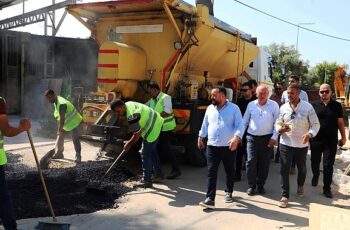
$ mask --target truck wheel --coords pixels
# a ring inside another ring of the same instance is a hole
[[[197,146],[197,138],[196,136],[194,137],[189,137],[187,141],[186,142],[186,153],[187,159],[190,165],[197,166],[201,167],[206,166],[207,163],[206,160],[205,152],[198,149]]]

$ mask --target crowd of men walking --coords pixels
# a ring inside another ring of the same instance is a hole
[[[306,177],[306,162],[309,145],[311,150],[311,163],[313,176],[311,182],[312,186],[318,186],[321,159],[323,159],[323,193],[325,197],[332,198],[331,185],[337,145],[344,145],[346,141],[345,128],[341,104],[332,99],[332,91],[330,85],[322,84],[319,89],[320,99],[310,104],[307,93],[300,89],[298,76],[290,75],[288,88],[283,92],[283,83],[274,83],[274,93],[269,97],[268,87],[261,85],[256,88],[255,80],[241,84],[241,98],[237,101],[237,105],[227,100],[225,88],[221,87],[214,87],[211,92],[212,105],[207,108],[198,139],[198,148],[205,149],[203,140],[207,138],[206,154],[208,166],[207,191],[206,199],[199,204],[206,208],[215,208],[217,173],[222,160],[226,174],[225,203],[233,202],[232,195],[234,182],[242,181],[242,170],[246,170],[248,188],[246,193],[250,196],[267,193],[264,186],[268,177],[270,161],[272,157],[276,163],[280,162],[280,180],[282,192],[278,206],[285,209],[288,205],[290,191],[289,174],[295,174],[295,167],[297,167],[297,185],[296,192],[301,198],[304,194],[304,185]],[[338,142],[338,130],[340,131],[341,138]],[[274,147],[277,143],[277,150],[274,155]]]

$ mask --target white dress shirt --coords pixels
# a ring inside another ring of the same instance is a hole
[[[319,120],[315,111],[311,104],[301,99],[293,113],[290,103],[283,104],[280,108],[280,114],[275,124],[276,132],[280,129],[283,124],[287,124],[291,127],[291,131],[281,134],[280,143],[291,147],[302,148],[308,146],[308,143],[303,144],[303,135],[310,133],[312,136],[316,136],[320,128]]]
[[[287,91],[286,89],[282,94],[281,99],[282,104],[288,103],[289,101]],[[300,90],[299,98],[304,101],[308,102],[309,100],[308,101],[308,96],[306,92],[304,90]]]
[[[248,128],[247,132],[252,135],[258,136],[262,136],[272,134],[272,139],[277,140],[278,134],[274,127],[275,122],[279,116],[279,106],[275,101],[268,99],[265,105],[261,106],[258,102],[258,98],[248,104],[246,111],[243,118],[243,130],[247,130],[245,129]]]

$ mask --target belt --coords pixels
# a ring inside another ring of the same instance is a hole
[[[246,134],[255,138],[263,138],[272,136],[273,134],[259,135],[253,135],[249,133]]]

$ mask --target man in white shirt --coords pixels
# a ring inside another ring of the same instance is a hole
[[[256,91],[257,93],[257,99],[249,103],[243,118],[243,129],[247,131],[247,165],[246,167],[247,171],[248,187],[247,194],[251,196],[255,194],[256,186],[259,194],[265,194],[264,184],[268,176],[270,158],[272,154],[274,145],[276,142],[278,135],[277,131],[275,131],[274,126],[275,122],[279,115],[279,107],[277,103],[269,99],[269,89],[265,86],[258,86]]]
[[[300,85],[300,77],[296,75],[291,75],[290,77],[289,75],[288,81],[289,85],[294,84]],[[289,101],[287,90],[285,90],[282,94],[281,100],[282,104],[288,103]],[[309,102],[307,93],[303,90],[300,90],[299,98],[304,101]]]
[[[295,84],[300,85],[300,77],[296,75],[291,75],[290,77],[289,75],[288,81],[289,85],[291,84]],[[281,100],[282,104],[288,103],[289,102],[288,93],[287,95],[287,90],[285,90],[282,95]],[[308,96],[306,92],[302,90],[300,90],[299,98],[304,101],[308,102]],[[295,168],[296,164],[294,158],[292,161],[291,167],[290,174],[295,174]]]
[[[286,208],[289,200],[289,174],[291,162],[294,157],[298,168],[297,184],[298,184],[297,194],[301,197],[304,195],[304,191],[303,187],[306,176],[306,157],[308,149],[309,140],[318,133],[320,126],[318,118],[312,105],[307,102],[302,100],[299,98],[300,88],[297,84],[290,84],[287,90],[289,102],[282,105],[280,109],[280,114],[275,125],[276,130],[281,134],[280,147],[281,171],[280,169],[281,176],[282,198],[279,203],[279,207]]]

